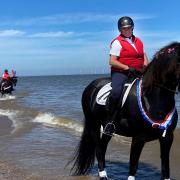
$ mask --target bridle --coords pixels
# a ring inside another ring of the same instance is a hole
[[[155,83],[157,84],[154,85],[160,88],[164,89],[175,94],[176,94],[180,93],[176,90],[177,88],[175,90],[168,88],[167,87],[160,84]]]
[[[180,92],[178,91],[177,90],[178,87],[176,87],[175,91],[174,89],[171,89],[161,84],[155,83],[155,87],[156,86],[160,88],[164,89],[175,94],[178,94]],[[177,80],[178,84],[177,82],[177,86],[179,86],[180,86],[180,75],[178,75]],[[179,65],[180,67],[180,63],[176,63]]]

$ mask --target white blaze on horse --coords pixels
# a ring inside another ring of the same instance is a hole
[[[132,137],[129,166],[129,175],[128,179],[135,179],[137,169],[140,155],[146,142],[158,139],[160,143],[161,161],[162,168],[161,173],[161,179],[170,179],[169,157],[171,146],[173,142],[173,132],[177,124],[178,116],[175,104],[175,95],[177,87],[179,91],[180,75],[180,43],[176,42],[164,47],[154,55],[153,59],[144,73],[141,79],[137,79],[133,84],[131,88],[128,96],[122,108],[120,117],[122,118],[118,120],[118,113],[117,113],[115,122],[115,133],[123,136]],[[82,96],[82,104],[85,120],[84,130],[74,159],[72,170],[75,175],[82,175],[87,174],[94,164],[95,158],[96,157],[98,162],[99,174],[100,179],[108,179],[107,173],[105,169],[105,156],[108,143],[112,137],[104,134],[101,135],[101,127],[105,127],[105,121],[107,117],[107,111],[105,105],[97,103],[97,95],[100,90],[110,82],[110,78],[100,78],[102,79],[97,79],[90,83],[85,89]]]

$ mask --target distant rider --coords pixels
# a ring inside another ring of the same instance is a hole
[[[7,69],[5,69],[3,74],[2,77],[0,84],[1,89],[2,91],[2,86],[3,82],[6,82],[10,80],[10,76]]]

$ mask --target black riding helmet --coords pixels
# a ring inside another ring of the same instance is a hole
[[[6,69],[3,71],[6,73],[8,73],[8,70]]]
[[[119,31],[122,27],[132,27],[133,28],[134,27],[134,23],[132,19],[131,18],[127,16],[125,16],[121,17],[118,21],[118,27]]]

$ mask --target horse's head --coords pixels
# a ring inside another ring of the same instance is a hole
[[[16,86],[17,82],[17,78],[18,77],[14,76],[10,78],[11,83],[12,81],[13,86]]]
[[[146,70],[144,74],[143,83],[144,88],[150,88],[153,86],[159,85],[168,89],[174,90],[178,87],[179,91],[180,89],[180,44],[179,42],[175,42],[168,45],[166,46],[161,49],[154,55],[153,59]]]

